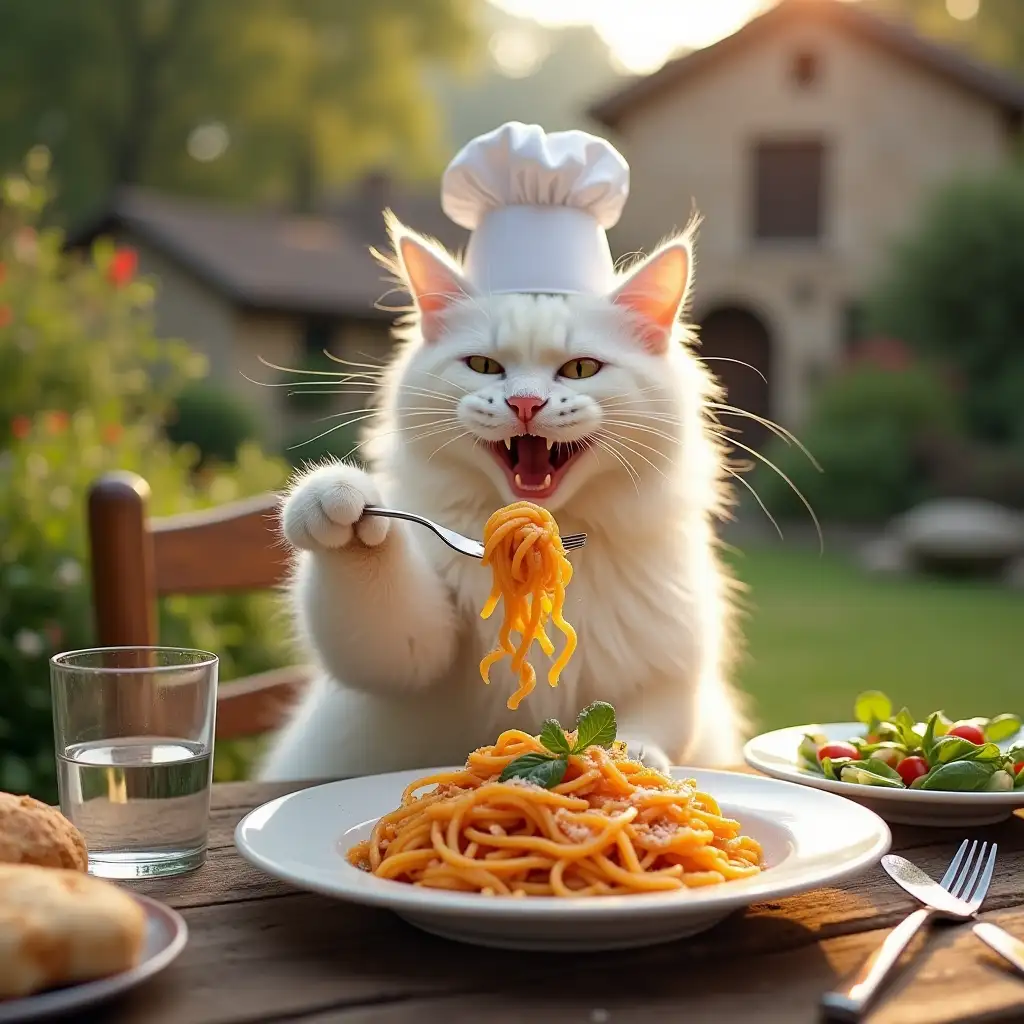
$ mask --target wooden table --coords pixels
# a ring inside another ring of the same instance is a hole
[[[299,786],[243,783],[214,787],[209,862],[193,875],[138,884],[137,888],[183,911],[191,932],[187,949],[167,971],[126,998],[83,1019],[101,1024],[240,1024],[258,1021],[359,1024],[519,1024],[610,1024],[816,1021],[819,995],[868,954],[915,904],[877,868],[843,886],[758,905],[693,938],[665,946],[616,953],[560,956],[496,951],[454,944],[421,933],[389,913],[308,894],[267,877],[237,856],[232,837],[235,824],[254,806]],[[1024,980],[1009,971],[964,927],[937,926],[870,1015],[871,1022],[1024,1021]],[[999,843],[999,864],[983,915],[1024,937],[1024,818],[976,833]],[[936,877],[941,876],[963,833],[896,826],[894,846]]]

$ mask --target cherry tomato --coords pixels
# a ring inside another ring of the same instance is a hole
[[[905,784],[910,787],[914,780],[928,773],[929,769],[927,763],[922,757],[916,756],[911,756],[904,759],[896,766],[896,770]]]
[[[1024,770],[1024,760],[1014,763],[1013,770],[1014,775],[1021,774]]]
[[[827,743],[819,749],[817,754],[819,763],[826,757],[833,759],[844,758],[858,759],[860,756],[856,748],[849,744],[841,742]]]
[[[948,735],[955,736],[962,738],[978,745],[984,744],[985,740],[984,734],[981,729],[974,725],[970,724],[959,724],[950,729]]]

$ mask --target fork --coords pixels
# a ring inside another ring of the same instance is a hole
[[[858,1020],[877,993],[893,967],[919,930],[935,915],[965,921],[975,914],[987,893],[993,875],[997,845],[983,842],[976,858],[978,843],[964,840],[939,884],[928,879],[936,893],[945,899],[930,900],[931,904],[914,911],[889,934],[881,945],[851,978],[822,998],[822,1007],[832,1019],[852,1021]],[[882,862],[885,869],[902,886],[902,877],[909,874],[903,866],[918,870],[901,857],[885,856]]]
[[[428,528],[448,546],[459,553],[478,559],[483,558],[485,549],[481,541],[458,533],[422,516],[405,511],[374,506],[367,506],[362,510],[365,515],[389,517],[409,521]],[[584,532],[561,537],[563,548],[567,551],[581,548],[585,545],[587,536]]]

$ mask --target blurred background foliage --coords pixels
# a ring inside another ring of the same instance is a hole
[[[0,168],[13,166],[38,141],[52,149],[57,166],[74,172],[61,175],[57,213],[79,217],[101,203],[115,185],[144,184],[180,193],[308,204],[324,188],[344,182],[369,166],[400,161],[409,174],[436,171],[444,154],[436,107],[420,83],[421,68],[428,59],[456,67],[467,64],[472,52],[471,0],[217,0],[91,0],[87,3],[4,0],[0,48]]]
[[[756,489],[771,513],[781,519],[807,517],[795,490],[800,490],[823,520],[878,523],[931,497],[980,497],[1024,510],[1024,319],[1024,165],[1017,163],[985,175],[956,180],[936,192],[912,230],[894,246],[888,263],[881,270],[866,303],[867,334],[863,343],[854,349],[845,368],[822,385],[799,435],[824,472],[796,447],[776,438],[765,453],[793,483],[765,467],[756,474]]]
[[[100,243],[86,260],[66,254],[59,229],[39,227],[49,198],[48,153],[36,148],[28,157],[24,173],[5,178],[0,216],[0,507],[0,789],[55,796],[47,658],[58,651],[89,646],[92,641],[84,510],[87,488],[100,473],[117,468],[143,474],[152,488],[152,514],[163,515],[203,508],[279,487],[289,471],[285,462],[264,452],[241,430],[234,451],[212,445],[203,451],[193,443],[177,443],[169,435],[176,404],[195,391],[207,367],[183,342],[156,339],[152,327],[153,284],[135,277],[133,252]],[[167,599],[161,606],[161,641],[218,651],[224,679],[269,668],[289,659],[288,631],[273,594]],[[241,772],[246,748],[218,750],[220,778]]]

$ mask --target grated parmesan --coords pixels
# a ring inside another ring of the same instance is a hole
[[[505,780],[504,785],[516,786],[527,789],[543,791],[544,788],[526,779],[518,777],[513,777]]]

